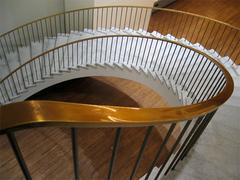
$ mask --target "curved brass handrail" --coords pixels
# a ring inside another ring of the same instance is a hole
[[[190,105],[178,107],[154,108],[137,108],[123,107],[109,106],[89,105],[69,103],[44,101],[37,101],[21,102],[0,106],[0,131],[5,131],[14,128],[23,128],[34,126],[71,126],[75,125],[84,126],[132,126],[151,125],[166,122],[164,123],[175,121],[181,121],[204,115],[215,110],[229,98],[233,91],[233,81],[230,74],[228,72],[221,64],[206,54],[200,51],[174,41],[158,38],[146,36],[146,38],[165,41],[193,50],[206,57],[220,68],[224,75],[226,80],[226,84],[224,88],[221,92],[211,99]],[[16,69],[13,73],[22,67],[40,57],[59,48],[71,45],[78,42],[90,40],[95,38],[114,37],[123,37],[120,35],[110,35],[106,36],[92,37],[68,43],[52,49],[30,60]],[[143,36],[123,35],[126,37],[145,37]],[[12,75],[9,75],[0,82],[1,83]]]

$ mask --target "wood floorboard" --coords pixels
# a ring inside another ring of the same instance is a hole
[[[137,107],[158,106],[166,106],[167,103],[157,94],[152,90],[138,83],[127,80],[116,78],[110,78],[97,77],[93,78],[87,78],[77,79],[62,83],[43,90],[28,99],[64,101],[82,103],[112,105]],[[17,132],[16,136],[33,179],[73,179],[73,170],[71,149],[70,130],[65,128],[36,128]],[[112,148],[115,134],[115,128],[82,128],[78,130],[79,143],[80,171],[81,179],[106,179],[109,167],[109,161],[111,157]],[[146,127],[139,127],[137,128],[124,128],[122,132],[119,149],[113,173],[113,179],[127,179],[130,175],[135,162],[146,131]],[[23,179],[22,174],[12,153],[9,149],[9,146],[5,136],[1,136],[0,146],[1,147],[0,163],[0,169],[1,179]],[[150,137],[140,166],[136,174],[136,178],[142,177],[149,167],[151,162],[166,131],[164,127],[159,126],[153,129]],[[159,166],[168,151],[166,147],[163,152],[162,157],[158,162]],[[147,101],[148,98],[155,99],[155,103]],[[159,133],[158,129],[162,129],[162,134]]]

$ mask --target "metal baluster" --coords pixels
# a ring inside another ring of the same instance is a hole
[[[46,18],[44,19],[45,25],[45,26],[47,37],[49,37],[49,32]]]
[[[89,9],[87,9],[87,28],[89,29],[90,28],[89,25],[89,20],[90,22],[89,17],[90,19],[89,13]]]
[[[40,34],[38,24],[38,20],[35,24],[36,28],[38,41],[40,42]]]
[[[196,43],[201,32],[203,25],[205,21],[205,19],[204,19],[201,24],[200,28],[198,28],[199,30],[197,34],[195,41],[196,39]],[[200,40],[199,42],[201,42]]]
[[[180,21],[178,24],[178,26],[176,30],[176,35],[174,36],[178,37],[178,33],[180,28],[180,26],[182,23],[184,14],[181,14]]]
[[[203,40],[209,27],[210,22],[211,21],[207,20],[207,26],[204,31],[203,35],[200,41],[198,42],[202,42],[203,46],[207,46],[206,45],[205,43],[205,45],[203,44]],[[207,47],[205,47],[205,48],[206,48]]]
[[[6,34],[5,36],[4,34],[3,39],[5,43],[7,48],[6,48],[8,53],[10,53],[10,49],[7,42],[6,38]]]
[[[166,76],[167,74],[169,69],[171,64],[172,64],[173,61],[174,63],[173,58],[175,54],[176,48],[177,50],[178,45],[175,44],[175,46],[172,54],[170,58],[169,63],[166,69],[165,74]],[[168,55],[166,59],[166,62],[167,64],[167,60],[170,54],[171,54],[171,49],[173,48],[171,48]],[[172,44],[173,46],[173,43]],[[179,51],[180,53],[180,50]]]
[[[149,55],[152,49],[153,41],[155,40],[151,39],[151,41],[148,53],[147,54],[147,55],[144,66],[142,67],[146,68],[148,60],[149,60]],[[147,45],[147,43],[144,50],[143,60],[145,55]],[[142,59],[141,66],[142,66],[143,61]],[[147,67],[150,68],[150,67],[151,66]],[[149,40],[149,39],[148,38],[148,40]]]
[[[116,131],[115,139],[114,142],[112,154],[110,162],[109,170],[108,174],[108,178],[106,179],[111,180],[112,180],[112,175],[113,169],[115,164],[116,156],[118,149],[120,141],[121,130],[122,130],[121,128],[117,128]]]
[[[11,72],[11,69],[9,63],[8,63],[6,54],[3,47],[3,44],[0,38],[1,49],[2,47],[3,51],[3,54],[5,62],[7,66],[9,72]],[[14,82],[14,80],[12,76],[13,75],[9,76],[9,77],[13,83],[13,85],[15,89],[16,94],[18,94],[16,86]],[[9,79],[8,81],[9,85],[11,93],[12,93],[13,96],[14,94],[12,88],[9,82]]]
[[[165,173],[167,174],[171,168],[173,170],[178,163],[179,159],[180,156],[183,151],[184,147],[188,146],[187,145],[187,144],[197,128],[200,123],[204,117],[205,116],[202,116],[198,118],[193,127],[186,138],[178,151],[175,156],[168,168]]]
[[[173,43],[169,42],[167,42],[165,48],[164,47],[164,52],[160,61],[160,65],[163,63],[161,62],[164,62],[163,67],[160,74],[162,75],[163,72],[167,61],[169,55],[172,47]],[[167,53],[166,49],[169,43],[171,44],[169,49]],[[167,55],[167,59],[166,57],[165,62],[163,61],[165,52]],[[159,66],[158,71],[160,70],[160,66]]]
[[[143,29],[147,30],[148,27],[148,24],[146,25],[147,27],[145,28],[146,21],[147,13],[148,9],[146,7],[146,11],[145,16],[143,22]]]
[[[103,62],[107,62],[107,58],[106,60],[107,56],[107,54],[109,47],[108,49],[108,40],[109,38],[108,37],[106,38],[107,42],[104,44],[106,44],[105,51],[105,61]],[[92,56],[92,53],[91,54]]]
[[[80,31],[80,12],[79,14],[80,11],[78,9],[77,13],[77,17],[78,27],[78,31]]]
[[[79,160],[78,151],[79,153],[78,146],[78,138],[77,129],[75,128],[71,128],[71,132],[72,148],[72,152],[73,162],[74,170],[75,180],[79,180],[80,179],[79,168],[80,167],[79,164]]]
[[[172,123],[163,141],[160,145],[158,150],[152,163],[144,179],[144,180],[148,180],[149,177],[152,171],[152,169],[153,169],[161,154],[163,150],[163,149],[167,143],[174,129],[175,129],[176,123]]]
[[[131,26],[132,15],[133,11],[132,13],[133,9],[131,6],[131,11],[129,19],[128,23],[129,21],[128,26],[129,27],[131,28],[130,24]]]
[[[217,36],[218,35],[215,35],[209,47],[212,48],[212,44],[213,45],[215,40]],[[221,24],[217,24],[219,25],[217,30],[217,34],[219,32]]]
[[[141,39],[140,49],[139,47],[138,56],[136,62],[136,66],[138,66],[138,62],[140,57],[140,55],[142,51],[141,51],[144,39],[143,37],[139,39]],[[135,56],[135,55],[134,54],[134,56]]]
[[[66,32],[70,33],[71,29],[71,19],[70,15],[71,17],[71,12],[68,12],[67,16],[68,14],[68,31]]]
[[[123,44],[122,46],[124,40],[122,39],[125,37],[121,36],[121,43],[119,53],[118,59],[118,63],[120,63],[121,58],[122,48]],[[119,38],[120,38],[120,37],[119,36]]]
[[[104,29],[107,29],[108,27],[108,8],[106,8],[106,19],[105,20],[106,24],[106,28]],[[110,29],[111,28],[109,28],[109,29]]]
[[[176,141],[172,147],[171,150],[168,155],[163,164],[160,168],[157,174],[154,179],[155,180],[157,180],[160,175],[162,171],[166,165],[172,154],[175,150],[179,143],[185,133],[189,126],[192,121],[193,120],[188,120],[184,126],[184,127],[181,132]]]
[[[168,78],[170,79],[174,69],[175,69],[175,65],[178,64],[176,62],[178,61],[179,62],[177,67],[175,73],[178,71],[179,67],[180,63],[181,65],[181,60],[185,54],[187,48],[184,48],[184,50],[180,58],[180,60],[178,60],[179,58],[180,53],[183,47],[181,45],[181,47],[175,59],[175,62],[172,68]],[[173,76],[175,76],[174,74]]]
[[[125,14],[124,27],[128,27],[126,26],[127,18],[128,12],[127,14],[128,10],[128,7],[126,7]]]
[[[194,16],[187,16],[192,18],[191,19],[191,20],[187,22],[189,22],[189,26],[187,30],[186,37],[187,40],[187,36],[191,33],[189,33],[191,28],[190,28],[193,22]],[[187,26],[186,25],[186,27],[187,27]]]
[[[20,46],[23,46],[22,40],[20,34],[20,29],[17,29],[17,31],[20,43]]]
[[[3,81],[2,83],[5,93],[7,97],[7,101],[10,101],[11,99],[8,93],[5,82],[7,81]]]
[[[49,22],[48,20],[50,27],[51,37],[55,36],[53,34],[52,20],[52,17],[50,17]]]
[[[215,20],[213,23],[214,23],[208,37],[207,36],[207,40],[205,44],[206,48],[209,47],[207,45],[209,41],[211,38],[209,38],[213,36],[212,35],[214,28],[216,24]]]
[[[193,146],[197,141],[205,129],[212,118],[216,112],[217,110],[214,111],[206,115],[200,126],[199,126],[197,130],[192,137],[188,145],[184,150],[181,156],[180,157],[181,160],[185,159],[183,158],[186,157],[188,153],[191,149]]]
[[[195,77],[197,74],[197,72],[202,64],[205,57],[203,55],[202,57],[199,64],[197,66],[197,68],[196,68],[194,73],[193,76],[192,76],[190,81],[187,87],[186,88],[187,91],[189,91],[188,94],[189,95],[192,89],[195,84],[198,77],[199,77],[199,73],[196,79],[194,80],[196,81],[193,81]],[[204,66],[207,61],[205,61],[205,62],[200,71],[201,73],[201,70],[202,70]],[[190,90],[188,90],[190,87],[192,83],[193,85]],[[189,78],[191,74],[192,73],[189,73]],[[198,61],[198,60],[199,59],[195,60]],[[194,68],[195,67],[191,68],[194,69]],[[184,85],[183,86],[184,88]]]
[[[162,49],[162,46],[164,42],[163,40],[157,40],[162,42],[161,43],[161,44],[159,48],[158,53],[156,57],[154,67],[153,65],[153,70],[155,70],[159,57]],[[161,65],[161,61],[160,60],[159,67]],[[160,67],[156,68],[159,69],[159,68]]]
[[[215,86],[212,90],[210,94],[208,95],[206,99],[209,99],[209,97],[212,97],[219,93],[225,85],[226,83],[226,81],[223,73],[222,72],[221,76],[218,81],[217,85],[215,85]]]
[[[193,65],[191,67],[191,62],[190,62],[185,72],[188,72],[189,68],[192,67],[190,70],[190,72],[188,74],[190,75],[193,70],[193,66],[194,67],[196,63],[198,58],[200,55],[199,53],[194,52],[194,54],[192,57],[192,58],[191,58],[192,60],[191,61],[194,61]],[[181,85],[183,83],[183,86],[182,86],[184,89],[186,82],[187,84],[187,80],[188,80],[190,76],[187,76],[186,81],[185,79],[184,84],[183,81],[185,77],[184,75],[182,79],[180,82]],[[192,59],[193,58],[195,55],[196,53],[197,55],[197,57],[195,59]]]
[[[120,17],[120,21],[119,28],[121,29],[122,16],[123,7],[122,9],[121,7]]]
[[[216,67],[213,63],[209,62],[209,63],[203,74],[203,75],[200,80],[200,84],[199,82],[198,87],[200,87],[196,94],[198,95],[201,91],[204,86],[205,83],[208,82],[208,83],[210,82],[206,81],[207,78],[209,78],[209,74],[210,73],[211,73],[214,67]],[[214,68],[216,69],[215,70],[212,76],[210,77],[212,81],[212,77],[216,72],[218,68]],[[209,68],[210,65],[212,65],[210,70],[209,72],[209,73],[208,73],[206,73]],[[197,96],[195,96],[193,100],[193,102],[196,100]],[[205,80],[203,80],[204,76],[205,78]],[[206,89],[206,86],[205,87]]]
[[[195,33],[196,28],[198,23],[198,22],[197,20],[195,27],[194,26],[193,31],[189,39],[190,42],[193,42],[192,39],[194,36],[193,36]],[[198,18],[197,16],[196,18]],[[195,17],[194,16],[194,18],[195,18]]]
[[[214,80],[216,80],[211,82],[213,83],[210,84],[211,81],[209,82],[208,83],[203,90],[201,96],[200,95],[199,100],[201,100],[203,98],[204,99],[206,95],[206,94],[209,90],[208,88],[208,91],[206,91],[207,87],[212,88],[212,87],[216,82],[217,84],[216,79],[217,77],[221,71],[218,71],[218,74],[216,75]],[[223,73],[221,77],[220,75],[220,78],[223,77]],[[205,92],[205,96],[204,94]]]
[[[4,104],[9,100],[7,99],[6,101],[6,97],[5,97],[0,83],[0,90],[3,102],[3,103],[0,104]],[[2,84],[4,84],[3,82]]]
[[[28,180],[31,180],[32,179],[28,169],[25,162],[19,147],[17,141],[13,132],[11,132],[7,133],[7,135],[8,139],[13,151],[20,166],[25,178]]]
[[[112,26],[112,22],[113,14],[112,16],[113,12],[113,8],[111,7],[110,22],[110,30]]]
[[[36,38],[35,37],[33,27],[33,23],[30,24],[33,40],[35,42],[36,42]]]
[[[8,37],[12,51],[14,51],[14,47],[12,41],[10,34],[11,33],[8,33]],[[13,30],[13,32],[14,32],[14,31]]]
[[[175,26],[177,22],[178,14],[177,13],[173,13],[175,14],[175,17],[173,21],[173,28],[171,28],[171,31],[170,30],[167,32],[170,32],[169,34],[174,34],[173,30],[174,31],[175,30]],[[169,25],[170,27],[170,22]]]
[[[193,82],[192,85],[192,86],[190,90],[188,91],[188,95],[186,96],[189,96],[191,92],[193,87],[196,85],[198,87],[202,87],[199,85],[203,83],[201,82],[206,82],[201,80],[203,80],[203,78],[207,72],[208,69],[211,64],[211,61],[206,60],[203,65],[200,71],[200,72],[195,80],[194,84]],[[202,71],[205,66],[207,62],[209,62],[206,68],[205,67],[205,71],[203,73]],[[197,79],[199,78],[200,78],[199,82],[200,83],[197,83]],[[196,92],[197,88],[193,91]],[[200,77],[201,73],[202,74],[201,79]],[[196,97],[198,94],[197,92]],[[208,75],[210,73],[209,71]],[[194,95],[190,96],[193,97],[193,96]],[[212,67],[213,69],[213,66]]]
[[[229,52],[230,49],[232,44],[233,44],[234,40],[236,40],[237,33],[240,32],[236,30],[236,32],[233,37],[230,43],[223,56],[226,56],[226,53]],[[230,32],[231,32],[231,31],[230,30]],[[230,34],[229,35],[230,37]]]
[[[148,127],[148,128],[145,135],[142,145],[140,149],[135,163],[131,174],[130,176],[130,180],[132,180],[135,176],[136,172],[138,168],[144,152],[145,148],[149,138],[150,133],[151,134],[153,127],[154,126],[152,126]]]
[[[239,48],[240,40],[239,40],[234,47],[234,49],[233,47],[231,53],[229,53],[229,57],[231,58],[231,55],[232,57],[234,53],[237,48]],[[236,62],[237,58],[236,60],[233,62]]]
[[[226,27],[228,26],[224,26],[224,29],[219,39],[218,38],[218,42],[217,42],[215,47],[212,49],[216,49],[216,51],[222,38],[226,30]],[[224,44],[226,43],[225,41]],[[218,33],[219,33],[219,32],[218,31]],[[227,38],[228,38],[228,37],[227,36]]]
[[[135,14],[133,24],[133,29],[135,29],[136,23],[135,25],[136,21],[136,18],[138,13],[136,12],[138,12],[138,8],[134,8],[137,10],[135,10]]]
[[[73,12],[73,30],[75,31],[76,30],[75,17],[75,12]]]
[[[153,60],[155,56],[157,48],[159,44],[160,40],[156,40],[156,43],[155,48],[154,48],[152,57],[150,61],[149,69],[151,69],[152,66],[154,61]],[[152,68],[152,70],[153,70],[153,69]]]

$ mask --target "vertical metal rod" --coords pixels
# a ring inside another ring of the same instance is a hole
[[[178,159],[181,154],[183,151],[184,147],[186,147],[187,146],[190,139],[194,133],[196,129],[204,117],[205,116],[202,116],[198,118],[195,123],[193,127],[184,141],[182,145],[175,156],[168,168],[165,173],[167,174],[168,172],[171,168],[174,169],[177,164],[179,160],[180,159]]]
[[[152,65],[154,61],[153,60],[155,56],[156,53],[157,55],[156,50],[159,45],[160,40],[157,40],[156,45],[155,43],[155,48],[154,48],[152,57],[150,61],[149,69],[151,69]],[[156,61],[156,60],[155,59],[155,61]]]
[[[139,166],[139,164],[142,158],[143,153],[145,149],[146,145],[148,141],[149,135],[151,134],[153,127],[154,126],[149,126],[151,127],[148,127],[146,134],[143,141],[142,145],[138,154],[137,159],[134,165],[134,167],[131,174],[130,179],[131,180],[135,177],[136,172]]]
[[[8,134],[7,132],[7,136],[13,151],[19,164],[24,175],[26,179],[26,180],[30,180],[32,179],[28,169],[24,160],[22,154],[18,145],[17,141],[13,132],[9,132]]]
[[[230,49],[234,41],[235,39],[236,41],[236,36],[239,31],[236,31],[228,47],[225,51],[223,57],[226,56],[226,53],[229,52]],[[230,32],[231,32],[231,31],[230,30]],[[230,34],[229,35],[230,37]]]
[[[116,157],[117,152],[120,140],[121,130],[122,130],[121,128],[117,128],[114,142],[112,154],[110,162],[109,170],[108,174],[108,178],[106,179],[110,180],[112,179],[112,175],[113,169],[115,163]]]
[[[148,180],[149,177],[152,171],[152,170],[154,167],[156,163],[159,158],[162,151],[168,141],[168,140],[174,129],[176,125],[176,123],[172,123],[162,143],[160,144],[159,149],[156,155],[155,154],[155,158],[152,163],[149,169],[148,170],[147,174],[145,178],[145,180]]]
[[[78,148],[78,138],[77,129],[75,128],[71,128],[71,134],[72,146],[72,150],[73,162],[74,168],[75,180],[79,180],[80,179],[79,170],[79,163]]]
[[[205,44],[205,47],[208,48],[208,46],[207,45],[212,36],[211,36],[213,31],[216,24],[216,22],[212,22],[214,23],[211,30],[210,31],[210,32],[207,38],[206,37],[207,40]]]
[[[7,48],[6,48],[8,53],[10,53],[10,49],[7,42],[6,37],[7,36],[3,36],[3,39],[5,43]]]
[[[160,40],[161,42],[161,44],[158,50],[158,54],[157,54],[153,68],[153,72],[155,70],[159,57],[160,59],[160,54],[162,51],[161,52],[164,41]],[[160,61],[159,66],[161,66],[161,62]],[[157,69],[159,69],[158,67]]]
[[[216,112],[218,110],[216,110],[212,112],[206,115],[206,116],[199,127],[197,131],[191,139],[189,144],[183,152],[181,156],[180,157],[181,160],[185,159],[183,158],[186,157],[188,153],[197,141],[203,132],[204,130],[207,126],[210,121]]]
[[[163,164],[159,170],[157,174],[154,179],[155,180],[157,180],[160,175],[162,171],[166,165],[172,154],[175,150],[179,143],[185,133],[189,126],[192,121],[193,120],[188,120],[184,126],[184,127],[181,132],[176,141],[171,149],[171,150],[168,155]]]

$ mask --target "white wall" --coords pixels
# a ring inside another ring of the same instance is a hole
[[[0,34],[8,31],[16,27],[21,25],[39,18],[57,13],[70,10],[75,9],[98,6],[113,5],[127,5],[148,6],[152,6],[156,0],[137,0],[139,1],[133,0],[0,0]]]
[[[65,10],[67,11],[71,10],[84,8],[89,7],[94,7],[94,0],[64,0],[65,2]]]
[[[0,34],[8,31],[18,26],[23,24],[34,20],[38,18],[65,11],[64,10],[64,0],[0,0]]]
[[[136,6],[144,6],[153,7],[154,2],[158,0],[95,0],[95,4],[93,5],[98,6],[114,5],[121,5]]]
[[[68,10],[83,8],[90,7],[103,6],[120,5],[124,5],[141,6],[147,6],[152,7],[154,2],[158,0],[65,0],[65,9]]]

